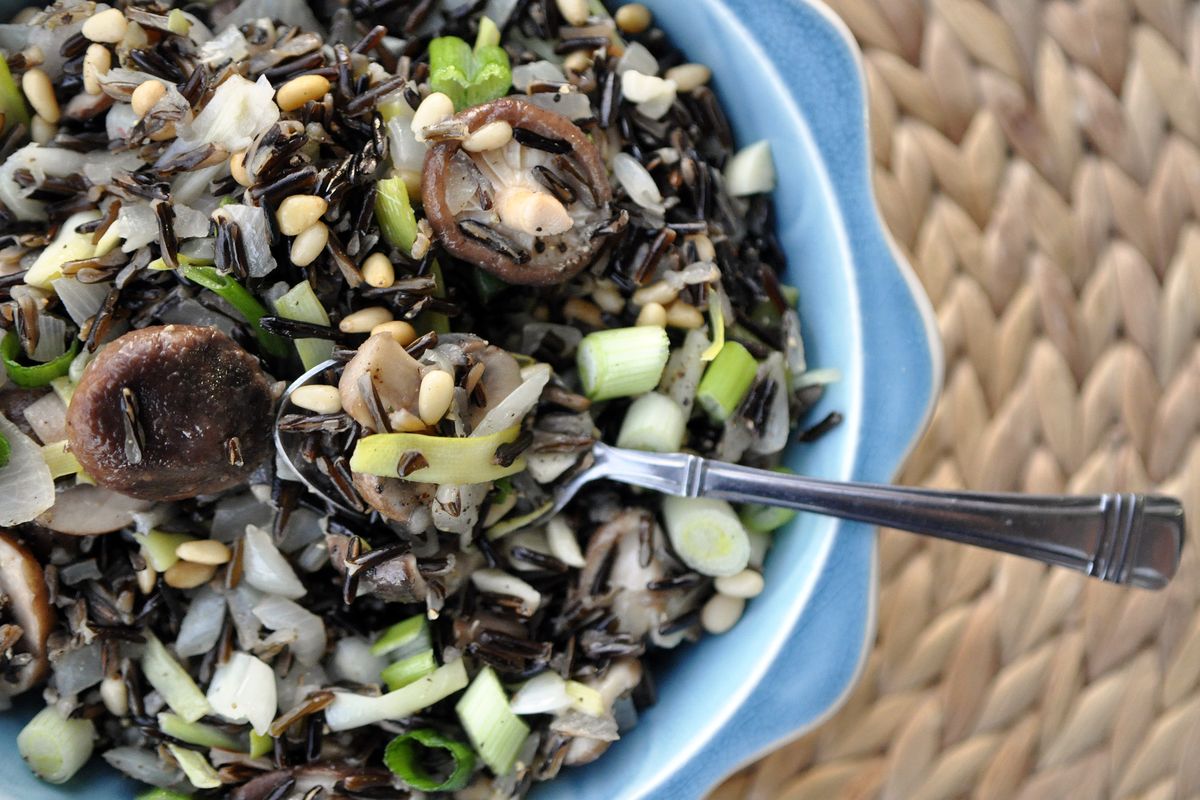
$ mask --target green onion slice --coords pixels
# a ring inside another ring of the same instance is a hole
[[[0,432],[0,468],[6,467],[11,457],[11,447],[6,437]]]
[[[506,95],[511,85],[511,69],[507,53],[498,43],[500,33],[487,30],[482,26],[474,49],[461,38],[454,36],[439,37],[432,40],[429,46],[430,72],[430,86],[435,91],[444,93],[452,100],[457,110],[489,101]]]
[[[275,311],[283,318],[317,325],[328,326],[332,323],[327,313],[309,282],[305,280],[299,283],[274,302]],[[305,369],[309,370],[332,357],[333,341],[316,338],[297,338],[293,343]]]
[[[379,180],[376,185],[375,213],[385,240],[392,246],[401,249],[406,255],[410,254],[417,235],[417,222],[405,183],[400,177]]]
[[[361,438],[357,443],[349,466],[356,472],[426,483],[449,484],[485,483],[523,471],[526,463],[519,457],[506,467],[496,462],[496,449],[515,440],[520,432],[520,425],[487,436],[463,438],[434,436],[412,433],[377,434]],[[411,463],[411,459],[420,456],[428,465],[402,476],[399,468],[402,463]]]
[[[135,796],[134,800],[193,800],[192,796],[168,789],[158,788],[152,788]]]
[[[476,763],[476,757],[470,746],[445,736],[437,731],[427,728],[412,731],[397,737],[388,744],[384,756],[384,762],[388,769],[412,787],[425,792],[452,792],[465,788],[469,782]],[[423,750],[441,750],[450,757],[453,766],[448,777],[441,781],[431,775],[422,762]]]
[[[704,575],[714,576],[733,575],[745,569],[750,557],[750,541],[745,529],[729,503],[722,500],[698,497],[668,497],[663,498],[662,509],[665,526],[672,545],[682,561],[690,568]]]
[[[261,346],[268,354],[278,357],[285,357],[288,351],[286,341],[280,337],[266,331],[260,326],[259,320],[268,313],[261,303],[243,286],[236,280],[219,272],[214,267],[198,266],[181,266],[179,271],[189,280],[214,292],[235,307],[253,328]]]
[[[419,614],[396,623],[385,630],[370,647],[370,653],[377,656],[388,655],[395,657],[403,657],[432,647],[427,619],[424,614]]]
[[[30,124],[30,116],[23,96],[4,59],[0,59],[0,84],[0,112],[4,115],[5,121],[1,132],[6,132],[18,123],[26,125]]]
[[[30,720],[16,737],[17,750],[32,770],[44,781],[55,784],[65,783],[86,763],[92,753],[97,732],[90,719],[64,717],[54,705],[45,708]]]
[[[391,664],[382,670],[381,677],[390,691],[401,689],[430,674],[436,670],[438,666],[433,650],[427,649],[401,659]]]
[[[627,410],[616,441],[617,447],[665,453],[677,452],[681,449],[686,430],[687,416],[682,407],[673,399],[658,392],[649,392],[634,400]]]
[[[650,391],[657,385],[668,360],[670,343],[664,328],[657,326],[638,326],[593,332],[584,337],[577,350],[577,364],[581,383],[586,395],[594,401],[637,395]]]
[[[784,508],[759,504],[747,504],[740,507],[739,517],[745,528],[749,531],[760,533],[771,533],[787,524],[797,516],[798,512],[793,509]],[[771,470],[784,474],[795,474],[794,470],[784,466],[777,466]]]
[[[511,771],[530,729],[510,708],[509,699],[494,671],[486,666],[478,675],[456,705],[456,712],[476,751],[492,771],[498,776],[504,775]]]
[[[696,400],[714,422],[723,423],[732,416],[751,388],[758,368],[756,360],[742,344],[728,340],[706,370],[697,389]]]
[[[35,388],[48,385],[52,380],[66,375],[80,347],[78,340],[73,340],[69,349],[61,355],[43,364],[32,366],[19,363],[20,345],[19,339],[15,332],[9,331],[0,343],[0,358],[3,362],[6,373],[13,383],[24,388]]]

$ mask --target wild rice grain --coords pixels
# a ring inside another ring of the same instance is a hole
[[[377,252],[369,256],[363,264],[362,269],[365,282],[369,285],[376,288],[389,288],[395,281],[395,274],[392,262],[384,253]]]
[[[91,44],[86,52],[83,63],[82,73],[85,92],[90,95],[99,95],[102,91],[99,81],[99,77],[105,75],[111,67],[112,57],[110,50],[102,44]]]
[[[763,590],[765,585],[763,577],[760,573],[752,569],[747,569],[734,575],[716,577],[714,584],[717,592],[726,596],[746,599],[758,596]]]
[[[288,236],[297,236],[318,222],[328,209],[328,202],[322,197],[314,195],[293,195],[284,199],[280,204],[276,213],[276,219],[278,223],[280,232]]]
[[[655,302],[651,302],[642,307],[636,320],[636,325],[641,326],[647,326],[664,327],[667,322],[667,316],[665,308],[660,304]]]
[[[615,21],[618,27],[622,32],[630,34],[639,34],[648,29],[652,21],[652,15],[648,8],[640,3],[629,3],[618,8],[614,16]]]
[[[130,100],[133,112],[139,118],[144,117],[163,97],[166,93],[166,86],[159,80],[147,80],[140,84],[133,92]]]
[[[422,380],[420,386],[418,400],[418,412],[421,419],[426,425],[433,425],[440,421],[447,411],[453,398],[454,384],[454,377],[444,370],[437,369],[426,374]]]
[[[318,384],[310,384],[297,388],[290,396],[290,400],[295,405],[318,414],[336,414],[342,410],[340,395],[337,387]]]
[[[411,324],[402,320],[395,320],[377,325],[371,329],[370,334],[372,336],[382,333],[388,334],[399,344],[406,347],[416,339],[416,334],[415,330]]]
[[[36,114],[49,123],[58,123],[61,118],[61,111],[54,92],[54,87],[47,73],[38,67],[26,71],[22,77],[22,90],[33,108]]]
[[[178,589],[189,589],[198,587],[209,581],[215,573],[216,567],[210,564],[201,564],[183,560],[179,560],[164,572],[164,581],[168,586]]]
[[[293,240],[290,252],[290,259],[295,266],[302,267],[307,266],[314,262],[324,250],[328,242],[329,234],[327,226],[321,222],[317,222],[309,228],[296,236]]]
[[[297,77],[289,81],[279,88],[276,95],[276,102],[280,109],[286,112],[294,111],[302,107],[308,102],[321,99],[330,89],[330,83],[328,79],[320,75],[311,74]]]
[[[232,553],[229,547],[220,541],[209,539],[201,539],[184,542],[177,546],[176,554],[179,558],[192,563],[204,565],[219,565],[227,563],[231,560]]]
[[[82,25],[81,32],[91,42],[114,44],[121,42],[125,37],[128,26],[128,22],[123,12],[115,8],[110,8],[88,18]]]
[[[711,71],[706,65],[695,63],[686,63],[668,69],[664,76],[668,80],[674,81],[678,92],[689,92],[707,83],[711,78]]]
[[[339,323],[339,330],[345,333],[367,333],[379,325],[393,320],[392,312],[386,308],[380,307],[368,307],[352,313],[344,317]]]
[[[701,611],[700,618],[702,627],[710,634],[723,634],[733,627],[743,614],[745,606],[745,600],[738,597],[733,597],[722,594],[716,594],[706,602]]]

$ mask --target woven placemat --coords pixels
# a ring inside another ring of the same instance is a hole
[[[885,218],[937,308],[947,360],[945,390],[930,429],[899,479],[913,485],[1041,492],[1157,489],[1183,497],[1194,530],[1200,521],[1200,7],[1194,0],[993,0],[830,0],[865,50],[877,195]],[[720,800],[1019,798],[1192,798],[1200,796],[1200,552],[1193,535],[1177,578],[1164,593],[1125,590],[1014,558],[885,530],[881,535],[878,635],[861,680],[841,712],[820,728],[735,775],[713,795]]]

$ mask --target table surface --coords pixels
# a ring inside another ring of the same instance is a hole
[[[827,0],[854,33],[865,53],[878,198],[885,218],[937,308],[947,359],[945,391],[931,428],[900,477],[904,484],[1031,492],[1157,490],[1183,497],[1190,519],[1200,522],[1200,5],[1192,0],[932,0]],[[1010,557],[883,531],[878,637],[862,681],[842,710],[822,727],[735,775],[713,794],[714,800],[828,800],[834,798],[1183,798],[1200,796],[1200,554],[1192,542],[1174,584],[1159,594],[1118,588]]]

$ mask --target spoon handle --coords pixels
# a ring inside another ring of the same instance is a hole
[[[598,458],[607,477],[682,496],[700,496],[740,503],[763,503],[900,529],[1031,558],[1049,564],[1071,568],[1106,581],[1154,589],[1163,588],[1178,569],[1185,527],[1181,502],[1171,497],[1125,493],[1110,493],[1088,496],[1053,496],[930,490],[897,486],[828,481],[756,469],[680,454],[656,454],[622,450],[601,445],[605,452]]]

